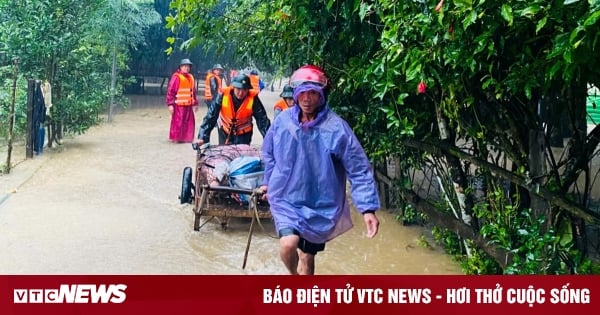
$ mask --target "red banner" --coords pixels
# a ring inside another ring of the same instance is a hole
[[[33,276],[0,276],[0,308],[2,315],[15,314],[179,314],[183,313],[206,314],[278,314],[282,315],[303,314],[353,314],[357,312],[368,312],[363,314],[391,313],[408,314],[451,314],[466,312],[478,312],[520,314],[558,314],[595,313],[600,306],[600,276],[34,276]]]

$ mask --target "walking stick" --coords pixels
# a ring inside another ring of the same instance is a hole
[[[249,250],[252,236],[254,227],[254,223],[256,219],[253,215],[252,220],[250,226],[250,228],[247,241],[243,263],[242,268],[245,269],[246,264]]]
[[[244,257],[242,268],[243,269],[245,269],[246,264],[249,250],[251,242],[254,226],[255,221],[257,220],[257,216],[253,214],[252,219],[249,231]],[[257,199],[256,201],[257,196],[254,192],[251,196],[251,202],[256,208]]]

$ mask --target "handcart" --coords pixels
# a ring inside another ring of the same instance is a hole
[[[222,229],[227,229],[229,218],[250,218],[251,220],[243,266],[245,268],[248,251],[255,224],[261,225],[261,219],[272,219],[268,202],[262,199],[262,194],[257,188],[262,180],[262,173],[258,171],[236,176],[231,168],[235,162],[247,160],[254,162],[261,159],[261,152],[259,147],[247,145],[215,145],[205,144],[199,147],[194,145],[197,155],[195,169],[184,167],[181,193],[179,197],[182,204],[189,203],[193,205],[194,221],[193,227],[194,231],[198,231],[211,220],[215,219],[220,222]],[[202,217],[207,218],[202,223]],[[195,180],[191,182],[194,175]]]

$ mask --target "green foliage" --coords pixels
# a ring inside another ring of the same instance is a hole
[[[20,57],[20,71],[25,77],[49,81],[52,85],[53,106],[48,121],[52,123],[60,123],[66,132],[82,133],[101,120],[100,113],[107,105],[110,96],[112,56],[116,53],[118,69],[126,70],[128,48],[143,43],[143,32],[150,24],[160,21],[157,14],[152,7],[152,1],[116,0],[112,1],[96,0],[77,1],[73,0],[58,1],[18,1],[2,0],[0,4],[0,41],[9,55]],[[117,80],[115,93],[117,97],[122,93],[123,80]],[[24,115],[22,107],[18,107],[17,117]],[[21,89],[18,94],[27,93]],[[20,126],[17,122],[17,132]],[[25,105],[20,101],[19,106]]]
[[[463,240],[454,232],[436,227],[435,226],[432,230],[433,235],[436,242],[442,245],[447,253],[453,256],[460,265],[465,274],[472,275],[501,274],[503,269],[488,255],[484,251],[473,246],[472,241],[466,240],[468,241]],[[466,249],[467,245],[471,249],[467,255]]]
[[[481,249],[476,247],[472,240],[463,240],[454,232],[436,227],[433,230],[434,239],[445,248],[446,252],[454,256],[466,274],[583,274],[598,273],[599,267],[583,256],[574,246],[570,220],[564,216],[559,216],[558,221],[552,228],[546,229],[547,223],[543,217],[534,218],[529,209],[520,209],[514,205],[519,202],[513,198],[512,202],[501,189],[495,189],[488,194],[487,201],[478,203],[474,209],[476,217],[480,220],[480,235],[488,240],[489,246],[505,249],[510,255],[508,260],[511,264],[502,269],[495,260],[488,255]]]
[[[3,78],[0,82],[0,127],[0,139],[7,139],[9,131],[8,128],[11,117],[9,116],[11,104],[13,82],[12,75],[12,67],[3,67],[6,69],[0,70],[0,78]],[[21,76],[18,77],[15,98],[15,108],[14,127],[13,131],[15,139],[23,139],[26,132],[26,121],[27,81]],[[1,144],[4,141],[0,141]]]
[[[596,34],[597,20],[593,11],[587,11],[586,1],[565,8],[560,2],[534,1],[510,1],[506,2],[476,1],[470,2],[446,1],[439,12],[434,11],[432,3],[412,1],[379,0],[372,3],[369,8],[381,19],[380,48],[369,62],[362,84],[370,86],[372,98],[383,100],[377,106],[386,112],[385,122],[391,127],[403,125],[403,118],[415,121],[409,127],[415,137],[435,140],[438,135],[427,128],[436,122],[434,112],[438,107],[449,120],[450,127],[492,149],[506,152],[519,166],[526,163],[520,150],[523,131],[538,127],[536,97],[550,90],[563,90],[572,84],[584,84],[583,77],[589,82],[596,82],[598,66],[594,66],[598,60],[590,60],[599,42],[586,34]],[[424,95],[416,96],[416,87],[421,80],[429,87]],[[407,128],[390,128],[394,132],[402,132]],[[576,52],[581,58],[566,58]],[[588,22],[579,26],[581,18]],[[575,37],[583,41],[579,45]],[[585,32],[576,30],[585,27]],[[508,129],[514,134],[505,134]]]
[[[379,50],[369,62],[362,84],[372,87],[366,94],[386,115],[374,116],[377,120],[360,125],[365,131],[364,138],[371,138],[373,126],[386,124],[391,135],[386,137],[376,146],[369,146],[370,152],[391,152],[401,154],[407,150],[386,142],[398,143],[402,134],[434,143],[439,141],[439,136],[431,126],[437,126],[437,110],[447,119],[449,126],[462,141],[472,141],[481,160],[490,161],[489,151],[500,152],[511,160],[516,175],[524,176],[529,169],[528,150],[528,135],[530,130],[543,130],[545,122],[538,116],[538,100],[548,94],[570,100],[569,114],[584,106],[573,98],[573,91],[580,90],[588,82],[597,84],[599,67],[595,52],[598,48],[598,5],[583,1],[566,6],[560,1],[446,1],[440,11],[432,10],[436,2],[381,0],[371,2],[372,13],[378,16],[382,24]],[[572,272],[558,263],[560,254],[574,257],[567,247],[548,252],[557,236],[537,221],[544,218],[529,218],[530,223],[523,215],[529,207],[514,200],[509,203],[491,196],[476,213],[483,222],[480,232],[491,239],[494,245],[513,250],[522,261],[516,262],[518,273],[535,272],[536,268],[545,272]],[[422,80],[428,87],[424,94],[417,94],[416,87]],[[485,271],[488,267],[476,266],[469,269]],[[560,170],[551,170],[550,174],[560,174]],[[545,221],[547,226],[553,226],[554,222]],[[526,256],[529,250],[534,257]]]
[[[514,256],[512,264],[507,267],[504,272],[507,274],[567,274],[571,272],[562,261],[559,254],[561,250],[566,250],[569,248],[561,248],[558,243],[558,238],[553,230],[544,233],[542,228],[545,223],[542,217],[536,221],[532,220],[528,213],[524,212],[521,216],[517,218],[518,222],[523,224],[512,237],[514,238],[513,247],[509,250]]]
[[[564,219],[550,229],[546,229],[547,223],[544,217],[533,218],[529,209],[519,209],[507,197],[506,193],[500,189],[490,191],[486,202],[479,203],[475,208],[476,215],[480,220],[480,233],[492,244],[508,251],[512,256],[512,262],[504,270],[504,274],[560,274],[583,273],[589,272],[591,264],[580,256],[573,246],[573,239],[569,221]],[[474,261],[471,257],[468,261]]]
[[[403,208],[400,214],[396,216],[396,220],[401,222],[405,225],[421,224],[426,221],[426,217],[423,213],[418,211],[413,207],[409,204],[406,204]]]
[[[399,157],[405,167],[429,168],[433,163],[440,168],[448,167],[440,158],[400,145],[404,140],[413,139],[434,143],[439,142],[438,120],[444,117],[456,140],[472,145],[468,152],[483,161],[494,160],[497,167],[506,167],[499,160],[508,159],[513,175],[525,177],[529,170],[529,131],[544,130],[549,124],[539,116],[539,102],[547,98],[558,99],[551,107],[564,108],[573,130],[577,127],[576,111],[581,109],[581,92],[588,82],[600,87],[599,64],[600,8],[597,1],[579,1],[565,5],[563,1],[527,0],[508,0],[503,2],[479,0],[445,1],[440,11],[434,9],[438,1],[366,0],[296,0],[173,0],[165,24],[174,35],[168,41],[174,48],[189,49],[200,46],[220,56],[233,55],[232,63],[253,66],[286,76],[301,64],[314,63],[323,67],[334,82],[329,104],[350,123],[373,161],[381,161],[390,156]],[[125,69],[127,44],[139,43],[139,30],[145,27],[137,17],[144,14],[134,10],[132,18],[115,13],[112,1],[18,1],[0,0],[0,40],[12,55],[22,57],[24,71],[30,76],[50,79],[58,91],[53,116],[65,122],[68,131],[81,132],[98,121],[100,111],[110,94],[107,89],[113,48],[117,48],[119,69]],[[503,190],[493,188],[484,201],[476,205],[474,212],[480,222],[479,232],[494,245],[515,255],[511,265],[502,271],[494,261],[467,241],[445,231],[435,234],[450,253],[459,255],[463,268],[470,274],[502,273],[519,274],[541,273],[552,274],[594,272],[594,268],[575,247],[568,221],[560,217],[535,217],[530,214],[530,205],[517,194],[508,197]],[[556,164],[548,172],[553,178],[553,191],[565,198],[571,183],[564,183],[561,172],[575,164]],[[121,31],[117,36],[100,31],[109,27]],[[426,92],[419,94],[416,87],[421,82],[427,85]],[[441,211],[450,211],[447,204],[439,203]],[[584,141],[573,132],[573,142]],[[501,159],[489,152],[501,152]],[[411,214],[406,218],[411,220],[418,216]]]
[[[432,249],[432,246],[427,239],[425,235],[421,235],[417,241],[417,243],[420,247],[428,249]]]
[[[459,262],[463,271],[468,275],[483,275],[498,274],[502,274],[503,270],[502,269],[495,260],[490,257],[482,250],[478,248],[473,246],[472,242],[468,241],[464,241],[472,248],[468,255],[464,255],[457,257],[458,262]]]
[[[482,202],[475,205],[474,210],[475,216],[479,218],[482,224],[480,228],[480,232],[482,236],[490,239],[491,243],[505,249],[510,249],[512,246],[512,238],[516,233],[522,229],[516,222],[518,214],[517,207],[510,203],[505,196],[505,192],[500,189],[496,189],[489,193],[488,198],[485,202]]]

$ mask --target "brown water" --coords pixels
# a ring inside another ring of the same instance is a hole
[[[83,135],[67,139],[58,149],[45,151],[41,156],[18,164],[9,175],[0,177],[0,273],[5,274],[286,274],[285,270],[278,257],[278,241],[273,236],[273,225],[263,220],[265,232],[258,226],[252,240],[246,268],[241,268],[247,241],[249,222],[233,218],[225,232],[217,223],[210,222],[197,231],[193,231],[192,205],[181,205],[178,199],[183,168],[195,164],[195,153],[189,144],[173,144],[168,141],[169,115],[161,96],[132,96],[132,107],[117,114],[112,121],[93,128]],[[419,240],[424,237],[432,244],[429,231],[418,227],[405,227],[395,220],[395,215],[380,210],[381,232],[373,239],[365,239],[362,220],[356,215],[354,229],[327,244],[327,249],[316,257],[316,274],[461,274],[459,266],[437,246],[421,247]],[[271,108],[279,93],[261,92],[261,97],[272,117]],[[198,126],[205,113],[203,106],[196,116]],[[254,143],[259,144],[262,138],[256,132]],[[216,144],[216,131],[212,138]]]

